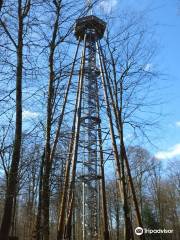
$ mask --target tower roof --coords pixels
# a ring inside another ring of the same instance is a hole
[[[84,35],[89,31],[87,30],[94,30],[94,34],[95,34],[97,39],[101,39],[103,37],[106,27],[106,23],[102,20],[99,18],[95,16],[91,15],[92,16],[88,16],[80,18],[76,20],[75,31],[75,35],[77,39],[84,39]]]

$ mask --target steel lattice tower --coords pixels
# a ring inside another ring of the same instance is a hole
[[[88,240],[92,239],[97,239],[98,233],[97,234],[98,224],[98,185],[99,187],[98,181],[100,178],[98,168],[98,158],[97,154],[98,136],[98,125],[101,121],[98,115],[98,83],[97,83],[100,72],[97,67],[96,58],[97,53],[96,50],[96,42],[102,38],[105,30],[106,24],[100,19],[92,15],[85,17],[81,18],[76,21],[75,34],[78,40],[80,38],[84,43],[85,49],[84,76],[84,80],[82,97],[81,114],[81,125],[80,130],[81,154],[79,154],[80,158],[83,156],[83,160],[79,159],[79,162],[82,162],[82,175],[79,177],[83,183],[83,238]]]

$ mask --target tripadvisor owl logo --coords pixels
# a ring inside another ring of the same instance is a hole
[[[143,234],[144,230],[143,232],[143,228],[139,227],[138,226],[135,230],[135,234],[139,236]]]
[[[139,236],[143,234],[172,234],[174,230],[172,229],[149,229],[145,228],[143,229],[142,227],[139,227],[135,228],[135,234]]]

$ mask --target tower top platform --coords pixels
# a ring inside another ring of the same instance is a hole
[[[95,16],[91,15],[92,16],[88,16],[80,18],[76,20],[75,31],[75,35],[77,39],[84,39],[84,35],[89,33],[90,32],[94,34],[96,38],[97,39],[101,39],[103,37],[106,27],[106,23],[102,20],[99,18]]]

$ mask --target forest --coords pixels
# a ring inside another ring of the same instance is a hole
[[[178,158],[170,159],[164,162],[155,155],[153,142],[159,122],[164,117],[159,113],[160,98],[157,85],[163,75],[158,68],[151,68],[151,63],[155,62],[158,51],[155,29],[146,19],[146,12],[126,11],[114,15],[107,8],[108,1],[98,0],[94,1],[52,0],[0,0],[0,167],[0,240],[139,240],[180,240],[180,163]],[[136,234],[137,227],[145,229],[161,229],[172,230],[171,233]]]

